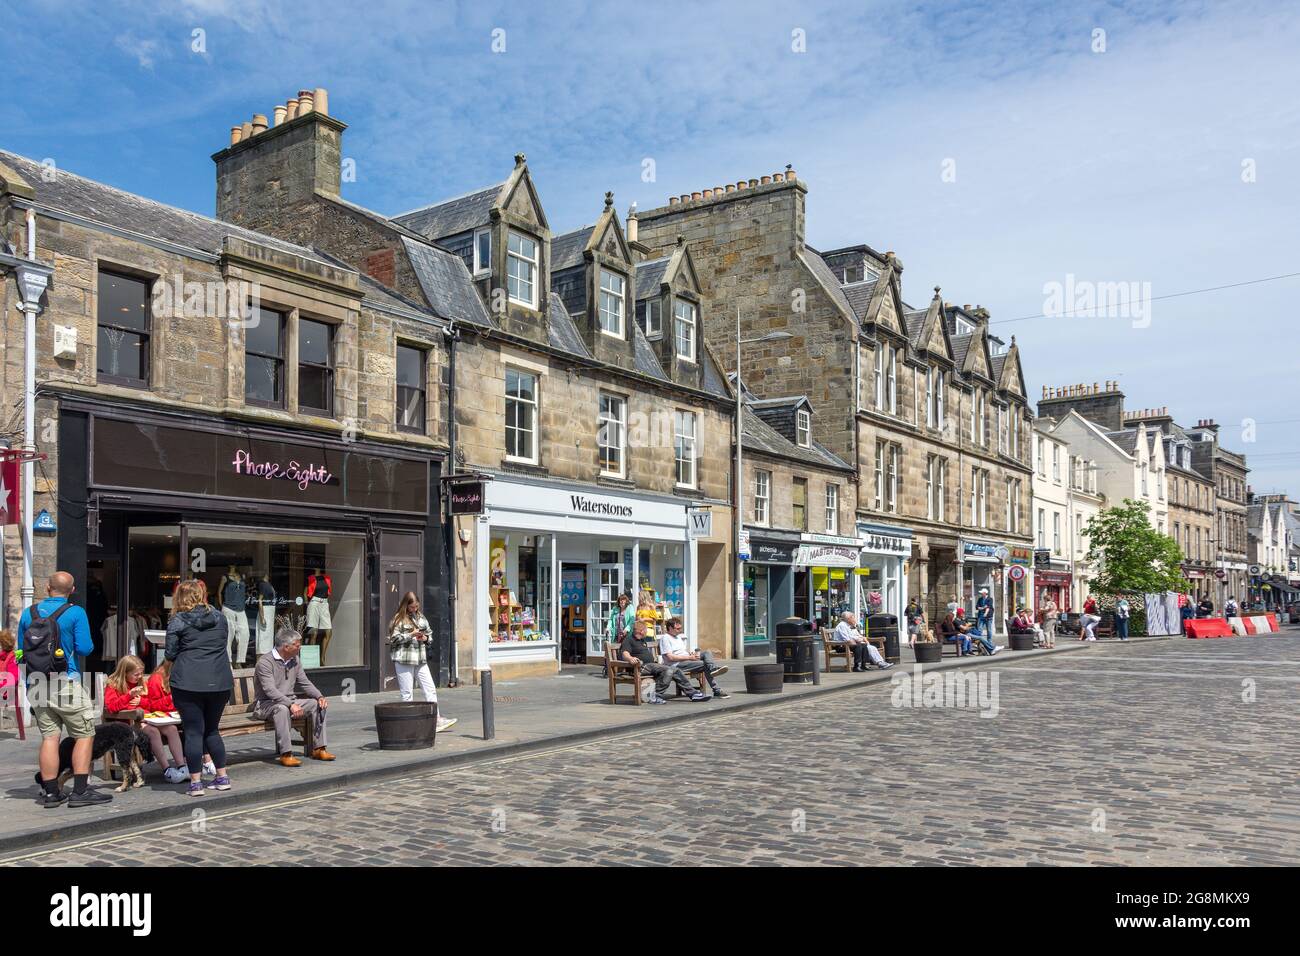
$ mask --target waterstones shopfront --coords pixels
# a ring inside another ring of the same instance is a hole
[[[697,645],[699,616],[698,581],[701,553],[720,548],[712,539],[690,536],[691,512],[681,499],[613,494],[603,489],[529,481],[498,475],[484,485],[485,512],[474,520],[474,625],[473,656],[476,668],[525,665],[514,672],[554,672],[563,663],[595,662],[603,659],[607,621],[620,593],[631,592],[634,608],[643,592],[668,616],[683,618],[690,645]]]
[[[304,634],[302,661],[319,687],[330,694],[350,680],[358,691],[382,690],[391,677],[391,662],[383,650],[386,624],[403,592],[414,591],[428,608],[444,607],[442,543],[436,488],[441,462],[429,455],[307,432],[237,424],[210,418],[104,406],[87,400],[64,398],[59,405],[57,563],[78,577],[78,597],[85,602],[96,649],[90,665],[106,667],[131,652],[156,665],[176,583],[189,577],[205,581],[210,603],[227,617],[233,668],[250,667],[270,646],[278,621],[295,627]],[[441,615],[429,614],[439,655],[445,653],[446,624]]]

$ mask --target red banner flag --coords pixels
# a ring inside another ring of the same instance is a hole
[[[22,520],[20,505],[21,499],[21,465],[17,459],[7,459],[0,463],[0,525],[20,525]]]

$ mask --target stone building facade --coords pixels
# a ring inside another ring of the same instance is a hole
[[[312,248],[162,205],[13,154],[0,152],[0,231],[11,248],[25,249],[28,212],[32,213],[36,259],[53,267],[36,338],[36,411],[34,511],[48,513],[51,531],[34,535],[32,576],[37,599],[54,569],[71,571],[92,620],[93,666],[131,652],[151,658],[157,649],[147,633],[165,625],[171,588],[182,575],[205,580],[214,604],[232,610],[231,654],[237,667],[268,646],[277,618],[302,628],[305,590],[319,570],[335,627],[312,629],[306,656],[323,687],[379,688],[388,672],[381,642],[383,623],[368,599],[394,567],[413,569],[410,584],[433,607],[443,595],[441,527],[436,491],[445,456],[445,392],[438,377],[447,321]],[[410,417],[419,427],[399,428],[392,370],[399,341],[429,356]],[[7,407],[23,407],[23,323],[5,322],[2,390]],[[20,587],[23,557],[14,536],[5,536],[5,618],[13,626],[25,602]],[[12,315],[19,291],[8,273],[0,287],[0,304]],[[23,443],[20,426],[6,436],[15,447]]]
[[[457,474],[484,478],[484,514],[449,521],[455,643],[444,660],[447,672],[468,680],[488,665],[503,676],[554,672],[564,660],[586,660],[601,654],[604,618],[618,592],[649,590],[687,621],[688,636],[707,649],[726,655],[732,626],[730,505],[733,395],[703,337],[680,349],[671,334],[646,330],[636,317],[652,304],[666,316],[684,308],[702,326],[713,312],[698,283],[689,243],[677,243],[665,256],[653,257],[625,232],[608,193],[593,226],[555,236],[522,153],[501,182],[390,218],[350,203],[339,196],[342,123],[313,110],[216,153],[219,216],[316,247],[449,321],[455,332],[443,372],[454,385],[447,441]],[[691,536],[692,513],[711,515],[709,535]]]
[[[924,309],[906,305],[901,292],[902,262],[891,252],[880,254],[865,244],[821,253],[805,244],[805,185],[789,171],[669,199],[668,205],[638,213],[641,240],[654,251],[667,248],[680,234],[690,243],[705,294],[714,302],[714,320],[705,328],[724,362],[734,362],[737,310],[745,339],[785,332],[791,337],[745,346],[741,360],[743,380],[754,395],[769,400],[803,395],[817,410],[813,435],[828,451],[855,465],[859,478],[858,518],[873,531],[905,539],[907,589],[923,597],[932,616],[952,600],[972,605],[979,588],[988,586],[1001,606],[1022,602],[1028,593],[1031,543],[1029,441],[1030,418],[1018,348],[989,335],[986,310],[956,307],[935,295]]]
[[[1228,596],[1234,596],[1240,602],[1249,585],[1248,566],[1247,496],[1249,470],[1245,456],[1224,448],[1220,442],[1219,427],[1213,420],[1204,419],[1185,431],[1191,441],[1192,467],[1196,472],[1213,483],[1215,493],[1214,536],[1215,553],[1214,564],[1217,584],[1214,597],[1216,608],[1222,608]]]

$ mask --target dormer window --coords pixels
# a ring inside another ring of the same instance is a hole
[[[599,309],[599,324],[603,333],[620,339],[624,337],[624,302],[625,280],[621,275],[602,269],[600,274]]]
[[[538,243],[533,239],[513,230],[509,232],[507,272],[508,298],[512,301],[530,308],[537,308]]]
[[[662,334],[662,313],[661,308],[662,304],[660,300],[654,299],[640,301],[637,308],[639,321],[644,332],[648,338],[659,338]]]
[[[696,361],[696,308],[694,304],[680,299],[675,302],[674,310],[675,326],[675,352],[678,359],[692,363]]]
[[[484,228],[474,232],[473,274],[475,278],[481,277],[490,274],[491,268],[492,233],[490,228]]]
[[[799,410],[796,415],[796,436],[797,444],[802,447],[809,447],[811,439],[811,414],[806,410]]]

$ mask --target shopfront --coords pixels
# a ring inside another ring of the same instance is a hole
[[[1032,596],[1034,592],[1033,553],[1031,548],[1020,546],[1010,546],[1006,548],[1005,598],[1003,602],[1003,612],[1007,615],[1013,615],[1022,607],[1028,609],[1032,607]]]
[[[912,535],[909,529],[858,523],[859,566],[857,570],[858,593],[857,606],[863,617],[878,613],[894,615],[901,621],[909,598],[907,590],[907,564],[912,554]]]
[[[744,628],[744,657],[766,656],[775,652],[775,624],[794,614],[794,563],[800,544],[798,535],[784,536],[750,533],[750,558],[744,564],[745,607]]]
[[[58,564],[79,578],[96,647],[91,665],[104,666],[131,652],[157,664],[159,632],[165,628],[176,582],[194,577],[206,583],[210,601],[227,619],[232,667],[249,667],[269,648],[277,626],[290,625],[304,634],[303,663],[321,689],[379,690],[391,676],[391,664],[382,650],[386,623],[404,592],[413,590],[428,609],[443,604],[441,526],[434,487],[440,463],[424,455],[286,430],[234,425],[198,417],[109,408],[78,400],[65,400],[60,407]],[[446,624],[441,614],[430,614],[438,656],[445,651]]]
[[[856,582],[860,551],[857,539],[835,536],[804,534],[796,554],[794,569],[794,615],[811,620],[819,627],[833,626],[844,611],[858,612]]]
[[[1000,629],[999,622],[1005,611],[1005,601],[1001,586],[1003,561],[1000,552],[1005,549],[994,543],[980,541],[962,540],[960,553],[961,563],[961,601],[970,620],[975,620],[975,605],[981,590],[986,588],[995,605],[994,621],[995,629]]]
[[[696,645],[698,542],[689,537],[688,508],[679,500],[619,495],[572,486],[548,485],[498,476],[485,484],[485,512],[477,518],[475,666],[532,665],[526,669],[546,671],[574,658],[596,663],[603,658],[607,621],[620,593],[631,592],[634,608],[645,593],[663,616],[682,617],[691,646]]]
[[[1034,591],[1035,599],[1034,610],[1037,614],[1048,600],[1053,601],[1061,614],[1073,612],[1071,593],[1072,572],[1068,563],[1053,563],[1049,560],[1042,565],[1034,568]]]

